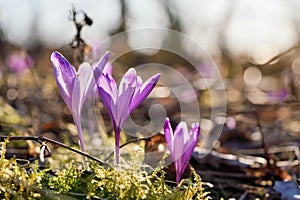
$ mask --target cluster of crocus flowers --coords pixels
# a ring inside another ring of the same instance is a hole
[[[164,132],[167,145],[171,155],[172,159],[174,162],[176,173],[176,180],[177,184],[179,183],[186,167],[190,159],[196,145],[197,144],[200,133],[200,128],[199,123],[193,123],[191,126],[190,131],[188,131],[187,124],[184,122],[180,122],[175,129],[173,134],[173,131],[170,123],[169,118],[166,118],[164,126]]]
[[[155,74],[143,83],[141,77],[137,76],[134,68],[130,68],[123,76],[118,87],[114,79],[111,74],[111,65],[107,65],[109,53],[105,53],[98,63],[92,66],[85,62],[80,65],[77,72],[73,66],[58,52],[53,52],[51,58],[54,68],[54,73],[56,81],[62,97],[72,114],[78,133],[80,146],[82,151],[86,151],[83,138],[81,124],[81,110],[88,96],[92,92],[96,85],[103,102],[110,116],[115,134],[115,164],[120,164],[120,133],[125,121],[130,115],[130,113],[144,101],[156,85],[160,77],[160,74]],[[174,131],[174,135],[170,123],[169,118],[165,119],[164,132],[167,144],[176,169],[176,182],[179,183],[190,158],[198,141],[200,131],[200,127],[198,123],[193,123],[189,132],[185,122],[180,122]]]
[[[118,89],[116,83],[111,74],[111,65],[107,65],[109,54],[108,52],[102,57],[96,65],[92,66],[86,62],[81,64],[77,72],[73,66],[58,52],[53,52],[51,56],[51,60],[53,64],[55,78],[62,97],[72,114],[78,133],[80,146],[82,151],[86,151],[82,134],[81,121],[81,110],[87,98],[97,84],[99,93],[110,116],[115,133],[115,164],[119,164],[120,160],[120,134],[123,124],[133,110],[141,104],[149,94],[157,83],[160,77],[160,73],[150,77],[144,84],[140,76],[137,76],[135,69],[131,68],[126,72],[122,79]]]
[[[97,82],[98,89],[103,102],[110,116],[115,134],[115,164],[119,164],[120,160],[120,135],[122,127],[125,121],[129,116],[131,112],[143,102],[150,93],[160,78],[160,74],[156,74],[150,77],[144,84],[140,76],[137,76],[134,68],[130,68],[124,75],[122,78],[118,89],[116,82],[112,76],[108,73],[103,72],[103,76],[100,76]]]
[[[85,153],[86,149],[84,143],[82,132],[81,121],[81,114],[82,108],[87,98],[96,86],[95,78],[98,79],[102,72],[104,72],[108,70],[109,65],[106,65],[108,60],[109,54],[108,52],[102,57],[96,65],[96,71],[89,63],[85,62],[80,65],[77,72],[75,68],[70,64],[64,56],[57,52],[53,52],[51,56],[51,60],[54,67],[54,73],[55,79],[62,97],[64,101],[69,109],[73,117],[74,122],[77,128],[79,138],[79,142],[81,150]]]

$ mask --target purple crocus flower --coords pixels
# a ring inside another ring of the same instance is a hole
[[[283,102],[288,99],[288,96],[289,94],[287,89],[283,88],[282,90],[276,91],[271,91],[267,92],[268,99],[271,101],[276,102]]]
[[[176,180],[177,184],[180,182],[181,178],[186,167],[189,161],[195,147],[198,141],[198,140],[200,133],[200,128],[199,123],[193,123],[189,132],[185,122],[180,122],[177,126],[173,135],[173,131],[172,128],[170,124],[169,118],[166,118],[164,128],[164,132],[166,141],[172,158],[174,162],[176,173]]]
[[[152,90],[160,78],[160,73],[150,77],[144,84],[140,76],[137,76],[134,68],[130,68],[125,74],[121,80],[120,84],[118,89],[116,83],[112,76],[108,73],[103,73],[103,75],[98,79],[97,84],[100,95],[107,110],[110,116],[113,126],[115,133],[115,164],[119,164],[120,151],[120,135],[121,129],[125,121],[133,110],[140,104],[142,103]]]
[[[60,92],[62,97],[72,114],[78,132],[79,140],[80,147],[82,151],[86,151],[82,134],[81,121],[81,111],[84,104],[87,98],[92,91],[96,84],[95,77],[97,80],[100,75],[100,71],[105,71],[109,65],[106,65],[109,55],[107,51],[97,64],[97,70],[94,71],[92,66],[89,63],[85,62],[80,65],[78,71],[76,72],[75,68],[70,64],[64,56],[57,52],[53,52],[51,56],[51,60],[53,64],[54,68],[54,75]]]
[[[10,54],[7,60],[6,59],[7,64],[11,70],[15,73],[21,73],[33,67],[33,66],[35,62],[33,58],[26,52],[25,51],[21,51],[19,52],[14,52]]]

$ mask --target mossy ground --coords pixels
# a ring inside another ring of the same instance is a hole
[[[25,168],[18,163],[16,159],[6,159],[5,156],[6,145],[8,140],[2,144],[1,150],[0,171],[0,198],[3,199],[209,199],[208,192],[204,191],[200,178],[193,169],[193,177],[188,180],[183,180],[177,187],[170,185],[164,177],[164,173],[161,166],[159,166],[151,171],[147,170],[144,165],[136,159],[119,167],[110,168],[102,166],[95,162],[90,162],[88,170],[83,169],[83,165],[75,161],[67,163],[61,163],[60,168],[55,171],[49,164],[45,169],[41,169],[38,162],[31,164]]]

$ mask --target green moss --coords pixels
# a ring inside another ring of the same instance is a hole
[[[193,169],[193,179],[180,183],[178,187],[168,186],[164,178],[164,173],[161,166],[150,172],[146,172],[145,167],[137,158],[134,162],[122,166],[122,169],[116,168],[105,168],[97,163],[92,162],[88,171],[82,169],[82,164],[74,161],[66,164],[54,174],[51,169],[38,170],[38,163],[33,164],[30,168],[26,170],[18,165],[15,159],[8,160],[4,158],[7,141],[2,144],[0,170],[0,198],[3,199],[98,199],[145,199],[208,199],[208,193],[204,192],[202,186],[200,178]]]

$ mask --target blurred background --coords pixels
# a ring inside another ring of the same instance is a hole
[[[50,106],[38,106],[34,103],[29,105],[35,109],[24,106],[24,102],[29,101],[36,102],[40,97],[56,99],[53,101],[47,100],[50,104],[61,100],[53,83],[52,68],[49,60],[52,50],[61,50],[74,66],[78,66],[80,61],[76,60],[74,44],[77,31],[71,13],[72,7],[78,11],[75,21],[84,21],[86,16],[93,21],[91,25],[84,24],[80,33],[84,43],[83,51],[88,54],[100,43],[111,36],[124,31],[139,28],[157,27],[169,29],[181,32],[201,46],[215,62],[222,76],[226,89],[228,110],[241,111],[249,110],[253,105],[276,104],[298,100],[300,96],[299,90],[300,59],[298,55],[300,17],[296,14],[300,6],[298,1],[238,1],[223,0],[213,1],[160,1],[156,0],[148,1],[131,0],[125,1],[71,1],[47,0],[39,1],[25,0],[20,2],[15,0],[8,1],[0,0],[0,38],[1,96],[20,113],[41,120],[45,114],[45,121],[53,121],[54,117],[49,115],[52,109],[46,112],[38,112]],[[180,57],[164,51],[148,51],[128,53],[120,58],[116,68],[115,74],[120,76],[128,67],[150,62],[162,63],[175,68],[187,77],[197,92],[200,106],[211,108],[210,94],[206,91],[218,83],[214,82],[203,84],[203,77],[197,76],[187,76],[194,68],[188,62]],[[114,48],[130,50],[136,48],[141,44],[154,43],[163,43],[169,36],[165,34],[155,35],[145,32],[140,35],[129,31],[124,42],[117,43]],[[206,72],[206,82],[210,77],[211,63],[206,63],[197,55],[197,51],[183,41],[172,41],[178,44],[189,56],[200,60],[198,68]],[[300,121],[282,123],[287,126],[293,131],[300,131]],[[275,120],[283,113],[289,116],[291,109],[284,109],[285,112],[271,113]],[[286,50],[287,52],[265,64],[269,60]],[[68,113],[66,107],[54,111]],[[35,95],[33,88],[39,89],[40,96]],[[212,128],[211,123],[204,121],[204,126]]]
[[[290,161],[298,160],[295,165],[288,162],[287,166],[299,165],[299,157],[289,151],[288,156],[279,157],[267,155],[267,149],[278,146],[295,147],[299,155],[300,133],[300,115],[299,111],[300,87],[300,14],[300,0],[265,0],[240,1],[224,0],[209,1],[199,0],[176,0],[172,1],[148,0],[113,0],[107,1],[92,0],[88,1],[80,0],[69,1],[51,0],[0,0],[0,118],[0,130],[5,134],[12,132],[28,135],[43,135],[76,144],[76,133],[70,113],[61,98],[54,80],[50,57],[52,51],[59,50],[77,67],[79,62],[75,49],[82,47],[83,57],[89,54],[103,40],[121,32],[138,28],[157,27],[179,31],[203,47],[216,65],[221,74],[225,86],[227,110],[225,121],[212,120],[209,116],[211,108],[219,106],[212,103],[209,88],[216,88],[218,83],[210,80],[213,63],[202,60],[194,49],[183,41],[173,41],[191,57],[199,60],[199,66],[193,66],[186,60],[169,52],[161,51],[131,52],[119,58],[114,67],[114,75],[119,78],[128,67],[151,62],[165,64],[174,68],[189,80],[195,92],[201,112],[201,127],[203,135],[208,134],[207,142],[211,142],[219,153],[242,153],[260,155],[268,160],[272,157],[275,163],[286,159]],[[180,110],[170,91],[162,86],[136,111],[132,114],[132,118],[142,125],[149,119],[148,112],[149,105],[156,103],[162,104],[173,121],[177,123]],[[114,44],[116,49],[135,49],[140,44],[156,43],[161,45],[168,39],[168,35],[153,35],[145,32],[141,35],[128,33],[126,41]],[[77,32],[71,13],[72,7],[79,13],[75,20],[83,23],[80,37],[84,40],[84,45],[78,47],[75,41]],[[101,103],[99,107],[103,116],[100,121],[108,133],[112,131],[108,116]],[[208,137],[224,125],[220,139]],[[200,77],[195,71],[197,67],[207,73]],[[89,130],[96,132],[95,124],[90,123]],[[177,78],[169,84],[180,84]],[[258,151],[245,151],[254,148],[263,148]],[[97,146],[102,140],[92,140]],[[92,20],[92,24],[88,24],[87,17]],[[204,84],[203,79],[210,82]],[[187,104],[191,101],[187,98]]]
[[[299,1],[282,1],[278,0],[272,1],[232,1],[228,0],[206,1],[196,1],[190,0],[183,2],[179,0],[173,1],[141,1],[135,0],[119,1],[115,0],[109,1],[63,1],[53,0],[34,1],[26,0],[21,2],[14,0],[10,1],[0,0],[1,9],[0,20],[2,39],[22,48],[29,49],[39,45],[50,48],[59,48],[71,40],[75,33],[73,25],[68,19],[68,13],[72,4],[77,8],[86,12],[90,18],[94,19],[93,25],[81,34],[88,44],[94,44],[119,31],[145,27],[159,27],[177,30],[187,35],[204,46],[212,56],[221,53],[220,45],[225,45],[231,53],[235,55],[246,54],[261,62],[282,51],[294,45],[298,40],[299,17],[296,13],[300,6]],[[135,37],[136,40],[153,40],[154,36]],[[164,39],[162,35],[161,42]]]

